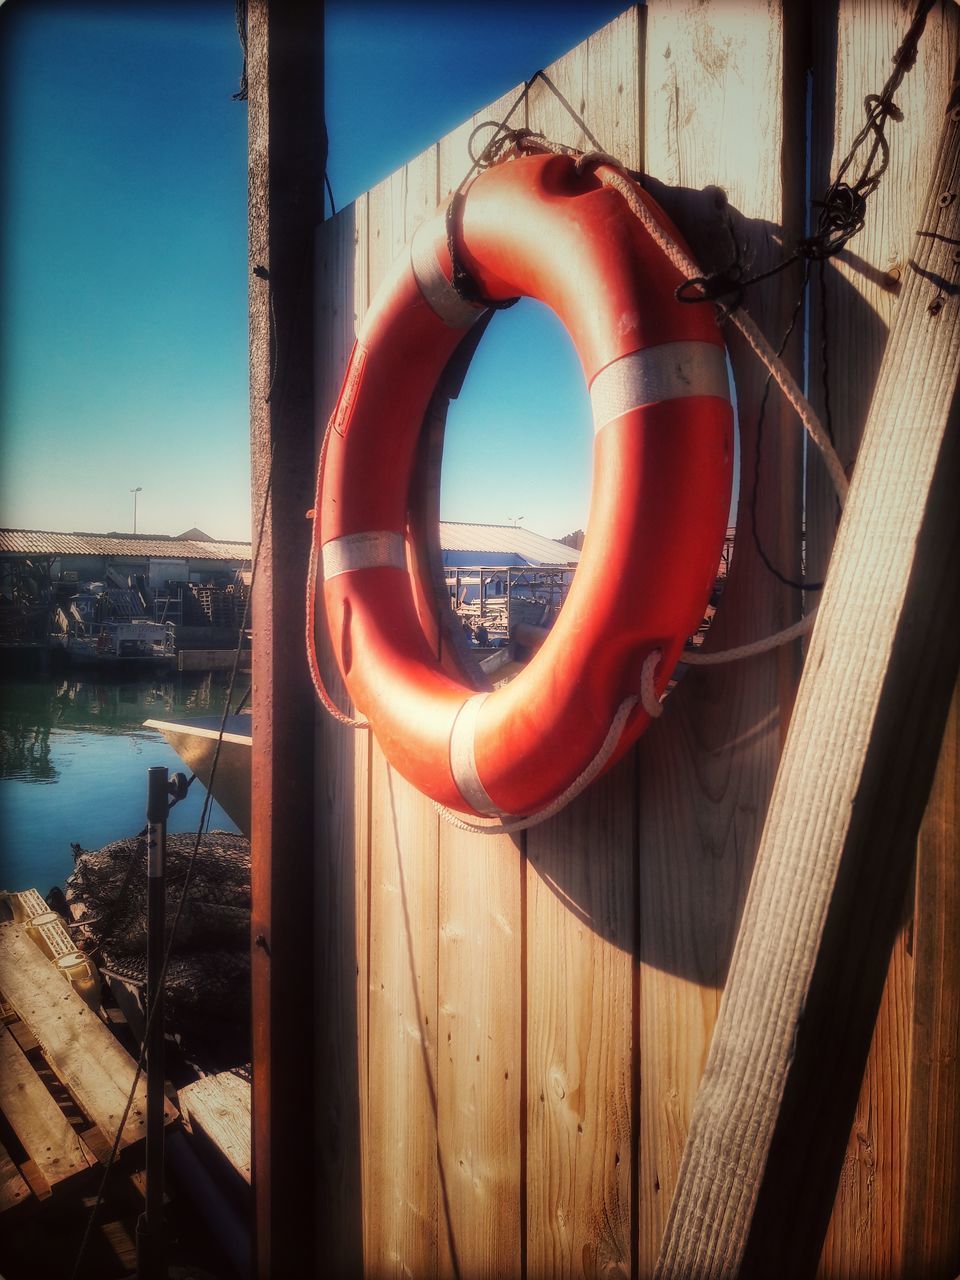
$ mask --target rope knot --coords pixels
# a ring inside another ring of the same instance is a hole
[[[740,263],[736,262],[722,270],[704,275],[691,277],[683,281],[675,291],[675,297],[680,303],[693,304],[709,302],[721,304],[727,313],[737,309],[741,304],[743,292],[743,271]]]
[[[581,173],[588,167],[592,166],[605,165],[613,168],[618,171],[623,172],[623,165],[618,159],[601,150],[595,150],[579,154],[575,159],[574,164],[576,172]]]
[[[496,121],[490,120],[481,123],[474,128],[468,140],[468,153],[475,169],[486,170],[502,160],[505,152],[511,146],[518,151],[525,150],[524,143],[531,139],[543,137],[529,128],[505,128]],[[475,154],[474,147],[475,139],[480,132],[491,127],[495,132],[479,152]]]
[[[815,260],[821,260],[836,254],[848,240],[863,228],[867,208],[865,195],[859,185],[851,186],[844,182],[835,182],[822,200],[812,202],[820,211],[817,233],[798,244],[799,251],[804,257]]]

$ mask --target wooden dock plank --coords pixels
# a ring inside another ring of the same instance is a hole
[[[0,1143],[0,1214],[29,1198],[30,1194],[30,1188],[18,1170],[16,1165],[4,1147]]]
[[[201,1131],[218,1149],[248,1185],[251,1181],[251,1088],[249,1080],[231,1071],[226,1071],[194,1081],[179,1091],[181,1110],[188,1120],[192,1129]]]
[[[134,1075],[135,1063],[106,1027],[27,936],[24,927],[8,923],[0,925],[0,988],[39,1041],[43,1054],[84,1112],[112,1139],[119,1124]],[[140,1078],[121,1141],[121,1149],[145,1137],[145,1078]],[[166,1103],[167,1121],[176,1118],[176,1109]]]
[[[86,1156],[79,1138],[7,1029],[0,1027],[0,1108],[27,1152],[51,1187],[88,1169],[94,1162]]]

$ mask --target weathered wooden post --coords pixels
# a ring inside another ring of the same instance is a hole
[[[313,697],[304,653],[302,611],[308,544],[305,514],[311,503],[314,351],[310,281],[314,229],[323,217],[323,178],[326,142],[323,124],[323,5],[305,0],[249,0],[247,11],[249,110],[249,279],[253,524],[256,570],[254,591],[252,809],[253,1171],[256,1200],[256,1257],[260,1279],[300,1274],[320,1235],[331,1228],[314,1206],[315,1159],[312,1141],[314,1094],[314,881]]]

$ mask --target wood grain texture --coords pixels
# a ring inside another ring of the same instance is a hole
[[[188,1118],[192,1129],[202,1131],[225,1157],[240,1176],[249,1184],[251,1180],[251,1092],[249,1080],[228,1071],[198,1079],[181,1089],[178,1094],[182,1113]]]
[[[79,1173],[86,1171],[96,1162],[87,1157],[78,1137],[7,1029],[0,1026],[0,1109],[28,1153],[51,1188]],[[10,1186],[16,1200],[16,1182],[5,1179],[5,1187]]]
[[[521,1257],[521,964],[521,853],[511,839],[480,837],[438,824],[437,1015],[437,1106],[439,1221],[437,1268],[439,1273],[509,1278],[520,1273]],[[484,121],[502,118],[517,95],[512,91],[477,113],[437,143],[434,206],[429,208],[425,194],[415,211],[425,217],[461,182],[471,166],[467,143],[474,127]],[[430,174],[421,156],[420,165],[425,178]]]
[[[304,1090],[303,1081],[314,1077],[316,995],[311,960],[316,934],[314,871],[314,700],[304,651],[303,596],[309,545],[304,514],[312,504],[315,406],[312,265],[316,225],[323,219],[326,134],[323,124],[323,10],[296,0],[250,0],[246,7],[249,241],[250,380],[252,524],[259,537],[253,598],[253,745],[251,763],[251,943],[254,1163],[257,1264],[262,1275],[292,1274],[326,1237],[339,1231],[335,1202],[315,1199],[313,1149],[315,1092]]]
[[[632,1219],[633,1175],[632,1145],[636,1114],[633,1007],[636,804],[632,761],[628,761],[552,820],[526,833],[526,919],[527,1263],[530,1275],[629,1276],[633,1262]],[[524,124],[552,140],[585,150],[604,149],[632,168],[639,164],[639,16],[631,9],[547,69],[528,94]]]
[[[954,290],[941,306],[932,304],[956,274],[951,252],[960,228],[954,201],[943,208],[938,196],[960,182],[960,123],[946,117],[911,267],[874,396],[760,849],[717,1028],[697,1102],[658,1271],[659,1276],[805,1276],[815,1266],[912,860],[912,846],[928,792],[956,671],[960,601],[953,561],[960,550],[958,400],[960,369],[960,305]],[[872,619],[871,644],[859,644],[864,617]]]
[[[639,1275],[653,1272],[717,1010],[792,701],[795,657],[787,650],[732,665],[691,671],[670,697],[663,717],[637,744],[641,1102],[638,1205]],[[730,262],[736,238],[752,271],[779,260],[782,235],[795,233],[799,219],[798,173],[783,152],[785,135],[797,118],[797,62],[802,51],[787,39],[780,5],[700,5],[667,0],[646,10],[644,153],[645,182],[677,223],[705,268],[716,269]],[[756,497],[758,526],[764,547],[776,565],[788,574],[799,561],[799,427],[773,394],[765,414],[759,481],[755,488],[754,471],[764,373],[754,356],[729,337],[738,401],[740,441],[739,509],[732,568],[707,645],[717,649],[768,634],[794,620],[800,601],[765,569],[751,534],[750,504]],[[800,278],[789,272],[751,291],[746,307],[775,344],[784,334]]]
[[[876,193],[870,197],[865,227],[836,258],[813,272],[811,294],[811,399],[823,416],[830,405],[830,420],[841,458],[849,465],[855,458],[891,323],[896,312],[936,148],[939,120],[960,46],[955,8],[935,7],[920,42],[918,61],[895,96],[905,120],[889,125],[890,163]],[[896,940],[820,1265],[823,1280],[850,1272],[865,1277],[900,1277],[911,1256],[903,1235],[907,1112],[913,1091],[909,1062],[916,965],[907,926]],[[815,87],[811,162],[813,190],[825,189],[864,120],[863,98],[883,85],[912,15],[908,9],[885,0],[840,0],[813,28],[813,74]],[[808,572],[813,580],[822,579],[836,530],[836,503],[821,465],[814,456],[807,476]],[[903,913],[908,921],[912,912],[912,886]]]
[[[517,842],[461,833],[444,825],[440,832],[438,991],[438,1071],[439,1139],[445,1173],[450,1229],[441,1233],[440,1274],[466,1273],[508,1279],[521,1273],[521,1101],[522,1097],[521,1004],[521,882],[523,862]]]
[[[0,989],[38,1039],[45,1058],[88,1117],[112,1140],[117,1131],[134,1077],[135,1063],[111,1033],[28,937],[23,926],[3,923],[0,927]],[[121,1137],[120,1150],[145,1137],[145,1081],[142,1076]],[[164,1109],[168,1121],[176,1118],[176,1110],[167,1102]]]
[[[371,888],[370,900],[368,1116],[370,1140],[363,1180],[366,1199],[367,1267],[372,1274],[429,1274],[437,1268],[440,1231],[450,1234],[450,1222],[444,1153],[438,1151],[437,1036],[437,952],[438,846],[437,815],[420,794],[391,770],[375,742],[372,749]]]
[[[437,1085],[438,817],[431,804],[391,770],[373,738],[370,744],[370,835],[368,947],[369,1016],[366,1069],[368,1141],[364,1174],[366,1266],[374,1275],[401,1273],[428,1274],[437,1267],[441,1232],[449,1239],[451,1227],[443,1157],[438,1145],[438,1100]],[[371,190],[368,196],[367,253],[368,286],[371,297],[418,224],[437,207],[437,151],[435,145]]]
[[[29,1187],[21,1175],[6,1149],[0,1143],[0,1214],[28,1199],[31,1193]]]
[[[315,749],[316,893],[317,1045],[318,1080],[324,1081],[317,1100],[317,1198],[328,1213],[333,1205],[339,1226],[326,1261],[332,1275],[354,1275],[362,1266],[361,1154],[363,1149],[361,1063],[365,1061],[367,981],[366,970],[366,930],[369,806],[367,766],[369,748],[368,731],[346,729],[317,708]],[[365,197],[319,228],[316,243],[316,331],[318,338],[315,361],[317,420],[314,467],[352,348],[359,314],[365,309]],[[334,703],[349,714],[353,709],[334,659],[320,589],[315,624],[319,667]]]
[[[937,146],[938,124],[960,46],[960,22],[954,5],[937,6],[930,14],[918,47],[918,60],[895,95],[905,120],[888,124],[889,166],[869,202],[864,227],[839,254],[811,274],[811,401],[824,416],[826,383],[837,450],[845,465],[853,464],[903,283]],[[914,7],[887,0],[835,0],[812,19],[814,92],[811,145],[811,182],[814,193],[824,192],[865,121],[864,97],[880,90],[891,71],[893,56],[908,28]],[[814,452],[808,480],[808,565],[811,579],[823,577],[836,531],[836,509],[832,488]],[[827,370],[822,364],[823,301],[826,305]]]
[[[960,1273],[960,924],[960,690],[957,686],[944,736],[939,764],[918,843],[916,905],[913,933],[914,1011],[910,1049],[910,1086],[901,1218],[902,1272],[905,1280],[951,1280]]]
[[[633,1064],[633,960],[635,929],[632,864],[635,835],[632,762],[628,759],[554,820],[528,835],[527,922],[528,1264],[532,1275],[629,1277],[632,1265],[632,1155],[636,1110]]]

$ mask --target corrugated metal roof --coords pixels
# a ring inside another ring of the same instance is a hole
[[[440,521],[440,541],[443,552],[467,552],[489,554],[491,566],[504,563],[505,557],[518,556],[529,565],[578,563],[580,552],[559,542],[518,526],[508,525],[493,525]]]
[[[0,554],[31,556],[90,556],[203,560],[250,560],[251,543],[189,540],[157,535],[134,535],[75,533],[11,529],[0,529]]]
[[[251,560],[251,544],[240,542],[203,541],[155,535],[135,535],[76,533],[12,529],[0,529],[0,555],[31,556],[103,556],[115,558],[213,560]],[[533,565],[577,563],[580,551],[521,527],[442,521],[440,525],[440,541],[443,552],[470,552],[488,557],[491,565],[517,561]]]

